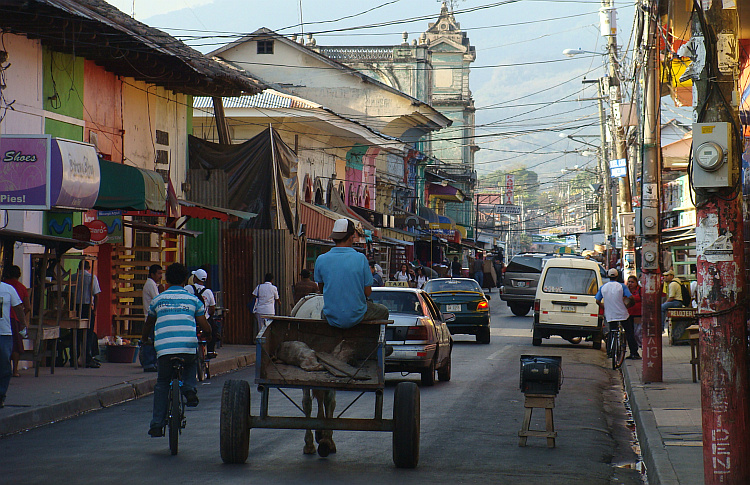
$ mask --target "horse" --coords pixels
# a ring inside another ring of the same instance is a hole
[[[317,400],[317,418],[332,418],[336,404],[336,392],[332,390],[312,390],[309,388],[303,388],[303,410],[307,418],[311,417],[312,411],[312,396]],[[318,444],[317,452],[321,457],[325,457],[332,453],[336,453],[336,445],[332,438],[333,430],[315,430],[315,440]],[[316,453],[316,449],[311,428],[305,431],[303,454],[312,454]]]

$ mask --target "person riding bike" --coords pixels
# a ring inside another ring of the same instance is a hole
[[[619,271],[615,268],[610,268],[607,273],[610,281],[604,284],[598,291],[595,297],[597,304],[604,309],[605,318],[609,324],[611,331],[618,328],[628,320],[629,314],[627,308],[633,304],[632,296],[629,290],[625,284],[618,281]],[[638,349],[637,344],[633,345],[629,338],[630,354],[629,358],[638,358]]]
[[[167,289],[154,298],[149,306],[147,319],[143,329],[143,341],[154,331],[154,345],[158,360],[158,369],[157,380],[154,390],[153,414],[148,435],[155,437],[164,436],[164,429],[169,399],[169,384],[172,377],[172,367],[169,360],[173,357],[181,357],[184,361],[183,384],[182,390],[188,407],[196,407],[199,401],[196,393],[197,377],[196,354],[198,343],[196,335],[196,324],[205,332],[210,334],[211,328],[205,316],[205,308],[201,299],[189,294],[184,287],[189,275],[187,268],[179,263],[173,263],[166,270]]]

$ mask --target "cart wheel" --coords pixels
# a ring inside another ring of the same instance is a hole
[[[419,460],[420,418],[420,392],[418,386],[412,382],[402,382],[397,385],[394,393],[393,432],[393,461],[397,468],[415,468]]]
[[[247,459],[249,451],[250,419],[250,390],[247,381],[241,380],[229,380],[224,383],[222,393],[220,423],[220,446],[221,456],[224,463],[244,463]]]

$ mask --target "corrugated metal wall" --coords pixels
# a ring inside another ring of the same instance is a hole
[[[222,336],[224,343],[233,344],[251,344],[253,339],[252,330],[253,315],[247,307],[254,287],[252,279],[253,271],[253,230],[245,229],[227,229],[222,231],[223,275],[223,286],[226,290],[223,295],[223,303],[226,310],[224,317]]]
[[[185,238],[185,263],[190,271],[200,268],[206,269],[209,275],[209,279],[208,286],[215,292],[222,292],[221,261],[221,228],[226,224],[218,220],[190,219],[186,225],[186,229],[198,231],[203,233],[196,238]],[[224,302],[217,302],[218,305]]]
[[[225,343],[246,344],[252,343],[252,315],[247,307],[253,290],[257,285],[263,282],[265,274],[271,272],[274,277],[274,284],[279,289],[280,303],[279,314],[289,315],[293,305],[292,286],[301,270],[305,255],[305,239],[293,237],[287,230],[228,229],[223,231],[223,259],[224,306],[229,310],[224,320],[224,339]]]
[[[212,206],[226,208],[228,207],[228,174],[222,170],[189,169],[187,180],[190,186],[190,190],[186,192],[185,198],[190,201]]]

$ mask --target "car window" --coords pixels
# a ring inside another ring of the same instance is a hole
[[[382,304],[388,308],[389,312],[406,314],[421,315],[421,312],[419,311],[420,303],[415,293],[411,291],[378,291],[373,289],[370,298],[376,303]]]
[[[543,258],[534,256],[515,256],[510,262],[507,267],[506,272],[531,273],[541,273],[543,265]]]
[[[443,279],[439,280],[431,280],[426,283],[424,289],[427,293],[442,291],[471,291],[482,292],[482,291],[477,282],[473,280],[447,279]]]
[[[581,294],[582,295],[596,295],[598,288],[597,280],[595,271],[591,269],[569,268],[556,268],[548,268],[542,284],[542,291],[546,293]]]
[[[434,302],[427,294],[422,294],[423,298],[431,316],[432,316],[433,320],[437,322],[442,320],[442,316],[439,310]]]

